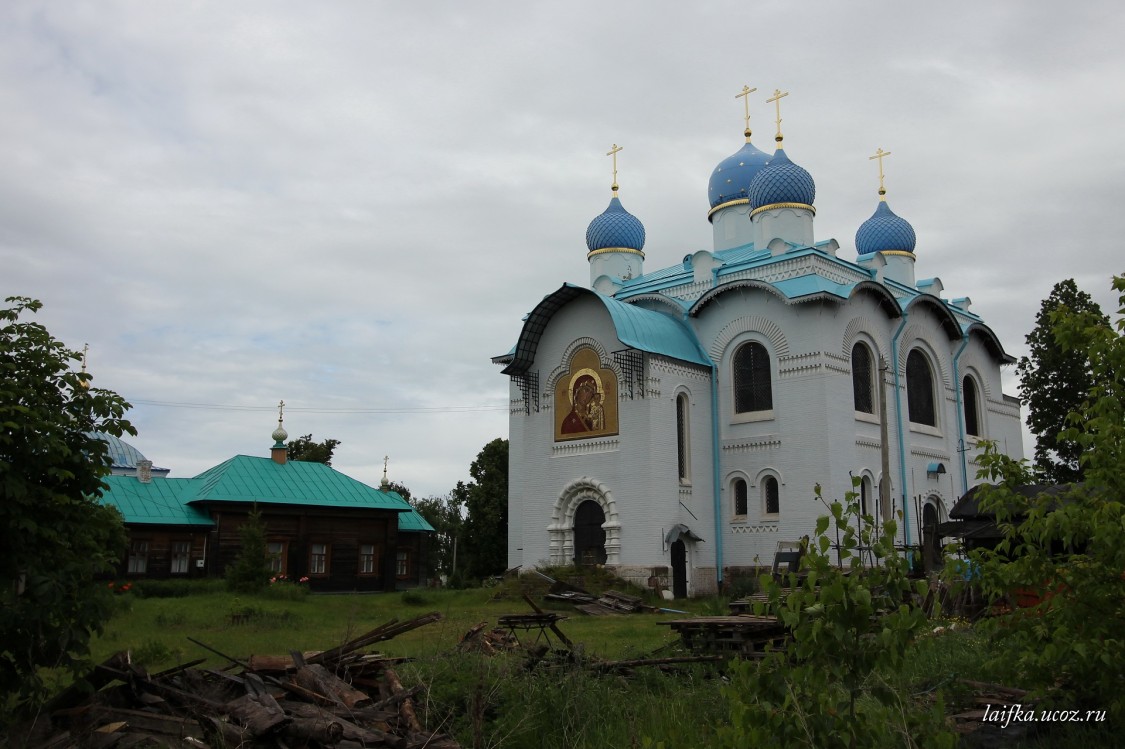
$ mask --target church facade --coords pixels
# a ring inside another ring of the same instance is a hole
[[[958,497],[976,484],[975,440],[992,439],[1015,458],[1023,457],[1019,400],[1001,392],[1001,366],[1014,362],[966,298],[948,298],[939,278],[916,279],[916,236],[909,223],[889,210],[879,150],[880,195],[873,215],[858,227],[854,250],[814,238],[815,182],[783,149],[779,113],[776,151],[769,155],[751,144],[748,116],[744,146],[717,166],[708,185],[714,248],[693,252],[671,267],[645,271],[645,228],[620,202],[615,176],[609,207],[591,222],[586,233],[590,288],[564,284],[539,301],[526,318],[514,349],[494,359],[511,379],[508,567],[598,562],[639,583],[662,577],[677,597],[715,592],[730,576],[772,563],[776,551],[814,532],[816,518],[827,511],[813,496],[818,483],[826,500],[841,499],[856,486],[863,509],[877,519],[899,515],[899,544],[931,551],[940,544],[935,532]]]

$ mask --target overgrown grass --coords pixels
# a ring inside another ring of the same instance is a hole
[[[392,619],[407,620],[435,610],[444,618],[377,646],[380,652],[414,659],[399,668],[405,683],[425,685],[417,706],[427,726],[453,734],[466,748],[545,749],[577,747],[706,747],[730,713],[721,691],[724,680],[720,668],[699,666],[681,667],[664,672],[654,667],[638,668],[631,675],[599,674],[584,666],[593,662],[641,657],[662,648],[669,655],[676,638],[663,622],[679,614],[641,614],[613,617],[588,617],[563,604],[549,607],[568,616],[559,626],[578,647],[573,659],[547,657],[531,669],[523,652],[491,657],[457,651],[457,642],[470,628],[484,621],[492,627],[499,616],[531,611],[521,596],[526,591],[541,606],[539,583],[522,578],[491,589],[429,590],[360,595],[313,595],[293,601],[212,591],[185,597],[139,598],[131,593],[119,596],[119,611],[92,645],[96,662],[121,649],[132,649],[135,660],[152,670],[203,657],[216,667],[228,662],[187,640],[190,636],[231,657],[328,649]],[[901,673],[879,675],[902,694],[945,694],[948,703],[968,697],[957,681],[964,678],[986,681],[1001,678],[986,671],[987,642],[967,626],[918,638]],[[1055,726],[1051,733],[1011,745],[1039,749],[1093,749],[1115,745],[1104,726]],[[676,601],[674,605],[695,614],[726,614],[726,598]]]

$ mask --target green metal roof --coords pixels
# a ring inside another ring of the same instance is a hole
[[[189,503],[212,502],[256,502],[264,504],[277,504],[331,507],[354,507],[406,512],[411,509],[410,505],[397,494],[380,491],[347,476],[326,465],[314,462],[292,461],[280,464],[269,458],[240,455],[231,458],[195,477],[192,492],[183,499]]]
[[[149,483],[143,483],[134,476],[111,475],[103,478],[108,487],[99,499],[103,504],[117,508],[127,524],[136,525],[154,524],[159,525],[177,525],[212,526],[213,522],[205,510],[184,504],[181,497],[192,489],[193,479],[153,477]]]

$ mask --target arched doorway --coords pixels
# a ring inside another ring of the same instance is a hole
[[[586,500],[581,503],[575,511],[574,520],[574,564],[579,565],[586,565],[605,564],[607,559],[605,544],[606,538],[606,533],[603,527],[606,519],[604,511],[598,502],[591,500]]]
[[[675,541],[671,544],[672,591],[675,599],[687,598],[686,549],[686,545],[682,538]]]
[[[923,506],[922,519],[923,534],[922,545],[922,551],[924,568],[927,573],[939,570],[942,565],[942,550],[941,539],[938,535],[937,529],[938,523],[938,512],[936,507],[932,502],[928,502]]]

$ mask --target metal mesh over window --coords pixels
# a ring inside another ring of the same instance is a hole
[[[966,434],[974,436],[979,436],[981,432],[980,428],[978,407],[979,405],[977,389],[975,382],[971,377],[966,376],[963,381],[963,393],[965,428]]]
[[[770,410],[772,405],[771,365],[768,352],[762,344],[755,342],[750,342],[739,347],[734,356],[733,369],[735,404],[735,412],[740,413]]]
[[[746,481],[738,478],[734,483],[734,511],[735,515],[746,515],[748,510],[748,490]]]
[[[620,384],[620,392],[623,396],[627,396],[631,399],[644,397],[644,360],[641,352],[634,349],[626,349],[613,353],[614,360],[622,374],[622,380]]]
[[[780,507],[779,492],[779,485],[777,479],[772,476],[767,476],[763,479],[762,486],[765,514],[770,515],[775,515],[779,514]]]
[[[931,426],[936,426],[936,417],[933,378],[930,366],[924,354],[916,349],[910,352],[907,359],[906,371],[908,406],[909,420],[914,423]]]
[[[871,414],[874,414],[873,380],[873,357],[867,346],[862,343],[858,343],[853,346],[852,353],[852,373],[855,411]]]
[[[680,394],[676,399],[677,442],[678,454],[678,473],[680,481],[686,481],[689,477],[688,422],[688,397],[684,394]]]

